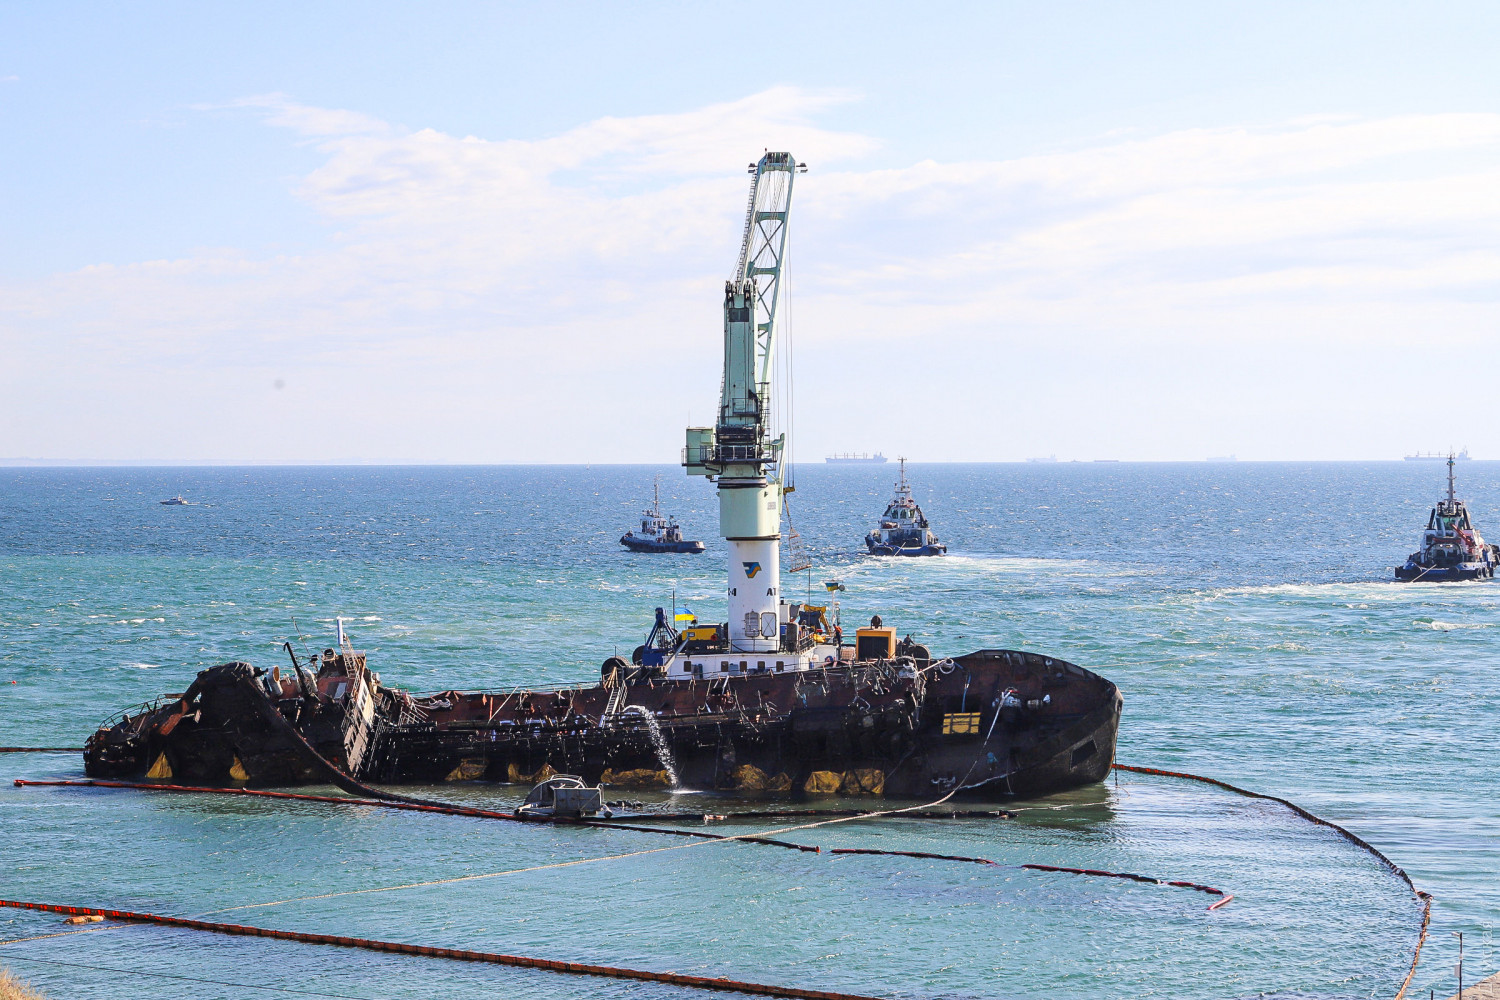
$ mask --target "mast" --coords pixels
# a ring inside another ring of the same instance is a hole
[[[689,475],[701,475],[717,481],[720,504],[720,531],[729,546],[728,594],[730,645],[734,651],[769,652],[780,648],[780,526],[784,487],[782,456],[786,447],[785,433],[772,439],[772,380],[778,300],[784,264],[792,189],[796,173],[807,169],[786,152],[768,152],[749,169],[753,175],[740,251],[733,277],[726,282],[724,294],[724,361],[716,426],[687,428],[683,463]]]
[[[1451,450],[1447,460],[1448,470],[1448,501],[1451,505],[1455,501],[1454,471],[1455,457]]]

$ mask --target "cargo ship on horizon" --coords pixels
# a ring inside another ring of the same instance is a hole
[[[1462,461],[1471,460],[1466,448],[1456,453],[1451,452],[1446,454],[1440,452],[1424,453],[1419,451],[1413,454],[1404,456],[1404,461],[1444,461],[1451,457],[1456,461]]]

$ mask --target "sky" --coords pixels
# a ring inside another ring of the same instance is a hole
[[[1500,6],[1475,3],[680,4],[74,3],[0,5],[0,462],[676,462],[687,424],[712,423],[721,367],[722,289],[737,256],[751,161],[784,148],[810,167],[796,182],[782,339],[794,373],[794,457],[877,450],[922,461],[1092,460],[1377,459],[1465,445],[1476,458],[1500,458],[1500,424],[1491,419],[1500,361]]]

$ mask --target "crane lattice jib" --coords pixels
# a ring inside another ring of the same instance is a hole
[[[756,165],[737,275],[741,280],[754,280],[757,287],[757,343],[758,381],[765,385],[770,379],[773,359],[776,312],[784,258],[792,190],[797,164],[791,154],[767,152]]]
[[[784,152],[768,152],[750,169],[753,175],[738,263],[725,292],[748,305],[753,301],[753,344],[746,344],[754,357],[733,358],[734,349],[727,351],[720,424],[739,422],[754,412],[758,423],[764,419],[769,403],[771,373],[774,359],[777,308],[784,262],[793,182],[798,166],[794,157]],[[738,384],[734,376],[749,376],[750,385]],[[736,362],[741,359],[748,363],[743,369]]]

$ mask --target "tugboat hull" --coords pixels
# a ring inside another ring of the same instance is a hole
[[[1411,562],[1395,568],[1395,577],[1400,582],[1440,582],[1480,580],[1492,578],[1494,574],[1494,567],[1479,563],[1468,563],[1451,566],[1424,566]]]
[[[867,547],[869,554],[879,556],[940,556],[946,554],[946,546],[942,544],[929,544],[905,547],[867,540]]]
[[[621,544],[633,552],[656,553],[675,553],[698,554],[704,552],[706,547],[702,541],[688,540],[673,542],[660,541],[655,539],[639,538],[630,533],[620,539]]]
[[[288,785],[345,780],[409,783],[474,780],[528,783],[562,772],[625,788],[682,787],[756,796],[859,795],[920,798],[949,792],[986,799],[1043,794],[1104,779],[1113,761],[1122,700],[1115,684],[1068,662],[1017,651],[983,650],[950,660],[847,663],[796,673],[757,673],[678,682],[660,680],[504,694],[447,692],[425,699],[377,686],[367,728],[369,744],[351,752],[361,716],[347,701],[328,696],[336,679],[320,673],[314,700],[284,681],[281,698],[244,663],[205,670],[187,694],[95,733],[85,752],[86,771],[94,777],[175,780],[207,785]]]

